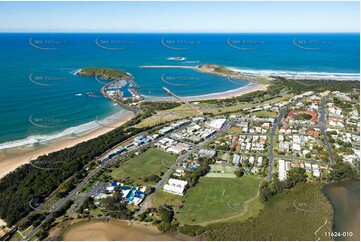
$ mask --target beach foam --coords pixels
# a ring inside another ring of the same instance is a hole
[[[300,79],[319,79],[342,80],[360,80],[360,74],[358,73],[343,73],[321,72],[299,72],[295,71],[273,70],[256,70],[242,69],[235,67],[226,67],[232,70],[240,72],[240,73],[255,76],[279,76],[287,78]]]
[[[44,135],[32,135],[24,139],[12,141],[5,142],[0,144],[0,150],[16,148],[23,147],[30,147],[36,144],[45,144],[50,141],[55,141],[55,140],[67,137],[83,135],[87,133],[97,129],[105,126],[117,120],[119,120],[125,115],[129,113],[129,111],[123,110],[122,111],[104,118],[102,119],[96,119],[96,120],[73,127],[68,128],[60,132]]]

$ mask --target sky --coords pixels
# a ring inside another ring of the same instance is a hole
[[[270,32],[359,32],[360,24],[360,2],[343,2],[338,2],[0,2],[0,32],[201,32],[237,32],[241,33]]]

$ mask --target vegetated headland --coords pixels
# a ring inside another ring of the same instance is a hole
[[[130,74],[125,72],[121,70],[109,68],[101,67],[91,67],[89,68],[85,68],[80,70],[75,74],[83,76],[94,76],[95,78],[99,78],[103,80],[107,80],[111,82],[105,84],[101,89],[102,95],[131,110],[133,110],[131,106],[127,105],[130,101],[139,101],[143,99],[137,90],[141,87],[135,83],[133,78]],[[131,96],[124,95],[124,89],[127,89]],[[97,81],[101,83],[103,82]]]

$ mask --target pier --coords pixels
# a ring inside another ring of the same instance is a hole
[[[172,92],[167,88],[166,87],[162,87],[163,90],[168,94],[174,97],[178,100],[185,103],[187,105],[189,105],[189,102],[188,101],[181,98]]]

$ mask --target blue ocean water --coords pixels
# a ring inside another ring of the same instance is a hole
[[[203,74],[189,69],[146,69],[139,66],[154,65],[171,65],[192,66],[210,63],[222,65],[251,74],[273,74],[287,76],[307,76],[343,79],[358,79],[360,71],[359,52],[359,34],[30,34],[12,34],[2,33],[0,37],[0,62],[1,66],[0,79],[1,86],[0,93],[0,149],[20,145],[26,145],[67,135],[73,135],[90,128],[99,116],[104,117],[124,110],[100,95],[99,91],[102,85],[93,78],[73,75],[77,70],[87,67],[107,67],[120,69],[132,74],[136,83],[141,86],[140,93],[149,96],[167,96],[161,87],[166,87],[181,96],[194,96],[227,91],[248,85],[247,81],[241,81],[236,85],[225,78]],[[88,91],[94,93],[95,97],[87,95]]]

